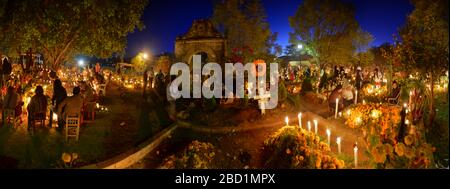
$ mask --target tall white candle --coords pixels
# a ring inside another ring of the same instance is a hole
[[[339,100],[340,99],[336,98],[336,102],[335,111],[335,118],[337,118],[338,112],[338,106]]]
[[[354,148],[354,158],[355,168],[357,168],[358,160],[358,151],[357,142]]]
[[[410,90],[409,97],[409,107],[411,107],[412,103],[412,96],[413,92],[411,91]]]
[[[326,129],[327,139],[327,144],[330,145],[330,137],[331,133],[329,129]]]
[[[354,104],[357,104],[358,92],[356,89],[355,94],[355,99]]]
[[[302,128],[302,115],[301,111],[298,115],[299,125],[300,128]]]
[[[287,115],[285,118],[286,127],[287,126],[289,125],[289,119]]]
[[[311,132],[311,124],[309,120],[307,123],[308,131]]]
[[[338,146],[338,152],[340,155],[341,151],[341,138],[339,137],[338,136],[336,142]]]
[[[317,134],[318,130],[318,121],[317,120],[313,120],[315,129],[315,134]]]

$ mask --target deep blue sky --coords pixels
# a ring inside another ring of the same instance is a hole
[[[150,0],[142,18],[146,27],[144,30],[131,33],[128,37],[128,43],[126,51],[126,56],[133,56],[143,49],[153,54],[159,54],[163,52],[173,52],[175,38],[179,35],[184,33],[188,30],[194,19],[208,18],[212,15],[213,9],[213,0]],[[377,46],[385,42],[392,42],[392,35],[396,32],[399,27],[405,23],[407,15],[413,10],[413,6],[406,0],[345,0],[352,2],[356,9],[356,18],[363,29],[370,32],[376,38],[371,46]],[[284,47],[288,44],[290,28],[289,26],[288,17],[294,14],[302,0],[263,0],[272,32],[278,32],[278,43]]]

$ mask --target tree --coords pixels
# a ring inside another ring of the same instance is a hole
[[[134,69],[138,72],[142,73],[143,72],[147,69],[148,65],[148,61],[145,57],[144,59],[144,53],[140,52],[142,53],[139,53],[134,57],[131,59],[131,63],[134,67]]]
[[[290,34],[290,43],[294,45],[301,43],[305,49],[315,60],[321,67],[326,64],[346,64],[351,62],[355,48],[353,43],[356,36],[362,33],[356,20],[353,7],[351,5],[341,2],[338,0],[305,0],[298,8],[295,14],[289,18],[290,27],[294,30]]]
[[[171,58],[167,55],[161,55],[156,61],[154,67],[154,71],[159,72],[160,69],[163,73],[169,73],[170,69],[171,62]]]
[[[270,31],[269,24],[267,20],[267,16],[263,6],[259,0],[218,0],[215,4],[212,20],[214,24],[227,38],[227,53],[234,63],[238,61],[246,63],[255,60],[255,59],[266,58],[275,53],[279,52],[280,48],[279,46],[275,44],[277,34]]]
[[[148,0],[106,0],[98,1],[82,0],[78,1],[62,0],[28,0],[20,1],[8,0],[0,6],[0,33],[4,33],[0,37],[0,46],[4,47],[3,51],[14,56],[30,48],[34,51],[41,52],[44,56],[46,61],[53,69],[57,69],[62,62],[70,60],[79,54],[104,58],[109,56],[115,52],[123,53],[126,43],[126,36],[137,28],[142,30],[143,24],[140,19]]]
[[[369,45],[373,40],[373,36],[369,33],[359,28],[356,32],[356,33],[353,40],[353,45],[356,49],[355,53],[355,57],[358,61],[358,64],[363,65],[369,65],[373,63],[374,56],[372,52],[368,49]]]
[[[428,106],[429,112],[427,126],[432,127],[436,113],[434,106],[434,83],[437,78],[445,74],[448,69],[449,38],[448,22],[449,24],[448,0],[437,0],[432,2],[416,0],[411,1],[415,8],[408,18],[405,26],[400,29],[400,41],[394,48],[394,52],[392,58],[395,63],[399,63],[403,69],[413,68],[421,73],[423,77],[428,79],[430,87],[428,88],[429,92],[428,98],[429,102]]]

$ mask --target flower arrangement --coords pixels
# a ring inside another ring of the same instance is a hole
[[[265,162],[265,166],[271,168],[276,168],[315,169],[340,169],[345,167],[344,161],[339,159],[331,153],[330,147],[324,142],[320,141],[319,136],[300,128],[292,126],[285,126],[270,136],[264,143],[264,154],[263,159]]]
[[[378,102],[384,97],[388,94],[388,90],[386,85],[383,85],[379,87],[375,87],[377,86],[370,84],[368,84],[364,86],[361,93],[364,97],[365,100],[369,102]]]
[[[346,119],[345,123],[348,127],[361,130],[364,134],[364,138],[367,144],[368,150],[368,155],[372,157],[371,159],[377,168],[429,168],[433,159],[434,148],[423,140],[423,136],[416,130],[416,126],[412,125],[406,125],[407,132],[404,137],[399,137],[400,123],[401,119],[400,114],[401,108],[396,106],[392,106],[381,104],[370,103],[368,104],[359,104],[356,106],[351,106],[344,115]]]
[[[204,169],[211,168],[211,164],[215,156],[215,151],[214,146],[210,143],[200,142],[196,140],[188,145],[184,150],[180,156],[172,155],[165,159],[161,167],[165,169]]]
[[[352,106],[348,109],[347,109],[345,114],[343,114],[346,119],[345,124],[351,128],[357,129],[361,129],[363,132],[367,132],[371,129],[382,135],[393,132],[393,131],[397,130],[401,119],[400,114],[401,108],[396,106],[391,106],[384,104],[370,103],[365,104],[359,104],[356,106]]]

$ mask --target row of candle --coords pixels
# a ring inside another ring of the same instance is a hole
[[[358,151],[357,142],[354,147],[354,157],[355,169],[357,166],[357,161]],[[336,140],[336,141],[338,148],[338,154],[341,154],[341,137],[337,137]],[[327,143],[330,147],[330,141],[331,133],[330,129],[327,128],[326,131],[327,139]],[[298,124],[301,129],[303,129],[302,124],[302,113],[299,113],[298,116]],[[318,130],[318,121],[314,119],[313,121],[314,125],[314,131],[317,136]],[[307,122],[308,132],[311,132],[311,122],[309,121]],[[286,126],[289,126],[289,119],[286,115],[285,120]]]

